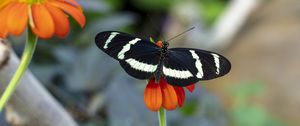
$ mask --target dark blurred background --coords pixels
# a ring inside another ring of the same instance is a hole
[[[94,44],[94,38],[97,33],[108,30],[115,30],[129,33],[147,39],[152,36],[157,40],[165,40],[177,35],[188,28],[195,27],[195,29],[181,36],[170,42],[171,47],[190,47],[204,49],[220,53],[229,58],[232,63],[232,71],[226,76],[214,80],[199,82],[194,93],[187,93],[187,98],[183,108],[167,112],[169,126],[295,126],[300,125],[300,78],[300,0],[295,0],[76,0],[82,5],[87,21],[86,27],[82,29],[72,20],[72,29],[68,37],[64,39],[54,38],[50,40],[40,40],[35,55],[31,64],[30,69],[37,78],[68,111],[81,126],[151,126],[158,125],[157,113],[152,112],[145,107],[143,99],[143,91],[147,82],[135,79],[126,74],[117,62],[100,51]],[[22,55],[24,36],[11,39],[17,54]]]

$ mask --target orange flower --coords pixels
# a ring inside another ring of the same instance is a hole
[[[153,111],[157,111],[162,107],[166,109],[167,110],[173,110],[177,108],[177,106],[182,107],[184,103],[185,99],[185,93],[183,87],[173,86],[167,83],[164,77],[161,77],[160,80],[159,84],[155,82],[155,78],[151,78],[148,83],[144,92],[144,101],[148,109],[152,110]],[[189,84],[191,85],[185,87],[189,90],[187,91],[193,92],[195,88],[195,84]],[[162,41],[157,41],[155,44],[162,49],[163,43]]]
[[[185,93],[183,88],[181,87],[173,86],[167,83],[165,79],[162,76],[159,83],[156,83],[154,78],[149,80],[144,93],[144,101],[148,109],[152,110],[153,111],[157,111],[162,107],[166,109],[167,110],[173,110],[177,108],[177,106],[182,107],[184,103],[185,99]],[[195,89],[195,85],[193,84],[189,86],[187,86],[187,88],[191,93]]]
[[[26,29],[27,25],[29,25],[31,29],[38,37],[46,39],[51,37],[55,35],[62,38],[67,36],[70,29],[68,17],[65,13],[66,13],[73,17],[80,25],[82,28],[85,24],[86,20],[81,8],[79,4],[74,0],[1,0],[0,5],[0,38],[6,38],[9,34],[13,35],[18,36]]]

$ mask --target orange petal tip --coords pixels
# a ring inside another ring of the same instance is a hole
[[[174,88],[165,81],[165,79],[161,78],[160,84],[162,89],[162,93],[163,101],[162,106],[167,110],[172,110],[176,109],[178,102],[177,95]]]
[[[187,88],[189,92],[193,92],[195,89],[195,84],[192,84],[185,87]]]
[[[162,104],[162,95],[161,88],[159,84],[156,84],[154,79],[152,79],[152,81],[151,79],[145,89],[144,94],[144,101],[146,105],[147,108],[153,111],[158,111],[160,108]]]
[[[53,1],[49,3],[52,4],[52,5],[57,7],[63,10],[70,15],[78,22],[81,27],[84,27],[86,22],[86,19],[81,8],[74,6],[70,4],[63,2]]]
[[[52,37],[55,31],[54,21],[53,20],[51,15],[48,10],[45,6],[46,5],[40,4],[33,4],[31,9],[32,13],[33,22],[34,24],[34,28],[33,26],[31,27],[33,32],[41,38],[46,39]]]
[[[178,101],[178,106],[181,107],[183,106],[185,99],[185,93],[183,88],[181,87],[174,87],[174,89],[175,89]]]

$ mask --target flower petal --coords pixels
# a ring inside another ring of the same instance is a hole
[[[162,41],[158,41],[155,43],[158,47],[162,48],[163,44]]]
[[[0,12],[0,22],[1,20],[0,27],[0,38],[6,38],[8,34],[7,25],[6,27],[7,17],[8,17],[10,12],[14,10],[10,9],[14,6],[14,3],[12,3],[3,8]]]
[[[69,14],[79,23],[81,27],[84,27],[86,20],[84,15],[81,9],[77,7],[75,7],[67,3],[65,3],[57,1],[52,1],[50,2],[49,0],[49,3],[63,10]]]
[[[54,32],[57,36],[62,38],[66,37],[69,32],[70,28],[70,26],[68,18],[61,10],[49,4],[46,4],[46,6],[48,10],[51,15],[54,22],[55,32]]]
[[[189,92],[193,93],[191,92],[193,92],[195,88],[195,84],[192,84],[185,87],[189,90]]]
[[[184,103],[185,99],[185,93],[183,88],[181,87],[176,87],[174,86],[175,91],[176,91],[178,102],[179,107],[182,107]]]
[[[162,105],[166,110],[171,110],[176,109],[178,102],[176,93],[173,87],[174,86],[169,85],[164,78],[161,78],[160,83],[160,85],[161,87],[163,100]]]
[[[28,23],[28,5],[24,3],[15,3],[13,7],[10,9],[12,10],[7,18],[7,22],[6,23],[9,34],[10,33],[14,35],[19,36],[25,29]]]
[[[54,23],[50,13],[49,12],[45,6],[46,5],[40,4],[32,4],[32,10],[31,8],[33,21],[34,26],[31,26],[33,32],[39,36],[40,38],[44,38],[44,39],[52,37],[52,34],[53,36],[55,30],[54,27]]]
[[[160,108],[162,104],[162,94],[161,89],[159,84],[156,84],[154,79],[151,79],[146,87],[144,94],[144,101],[147,107],[148,108],[153,111],[158,111]]]
[[[6,7],[6,5],[10,3],[12,1],[8,0],[1,0],[0,5],[0,9],[2,9]]]

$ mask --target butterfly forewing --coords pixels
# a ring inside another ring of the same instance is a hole
[[[190,84],[192,84],[200,80],[207,80],[219,77],[224,75],[228,73],[231,67],[231,65],[229,61],[224,57],[216,53],[197,49],[181,48],[171,48],[173,49],[169,49],[167,58],[165,59],[164,64],[165,68],[163,68],[163,73],[168,83],[179,86],[186,86]]]
[[[149,42],[151,41],[144,40],[140,38],[134,37],[132,35],[120,32],[112,31],[106,31],[108,32],[103,32],[99,33],[96,37],[96,43],[99,48],[112,57],[118,60],[120,64],[127,73],[132,76],[139,79],[147,79],[151,77],[155,71],[156,71],[159,60],[160,52],[160,48],[153,43]]]
[[[96,43],[97,46],[106,53],[110,56],[118,60],[123,60],[129,57],[134,57],[140,55],[144,55],[150,53],[157,53],[159,49],[159,47],[149,41],[141,39],[142,38],[135,37],[129,34],[121,32],[113,31],[108,31],[104,32],[98,33],[95,39]]]

